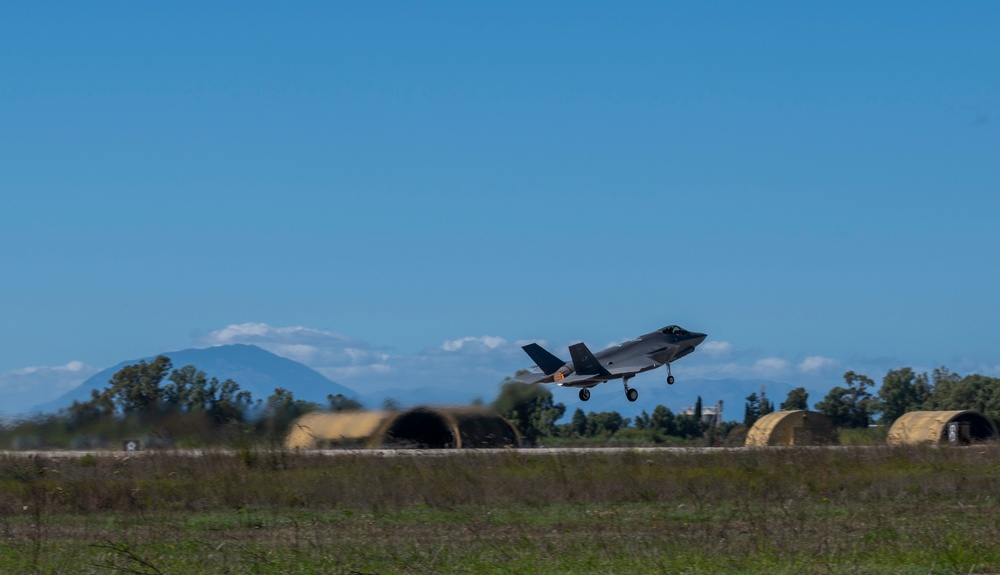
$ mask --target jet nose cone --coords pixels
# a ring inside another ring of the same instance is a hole
[[[707,338],[707,334],[703,333],[698,333],[696,332],[691,334],[694,336],[694,345],[696,346],[702,343]]]

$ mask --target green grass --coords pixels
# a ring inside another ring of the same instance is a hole
[[[0,457],[0,573],[14,573],[678,573],[960,573],[1000,571],[1000,446],[921,449],[862,448],[757,450],[736,452],[537,455],[506,451],[445,457],[308,456],[279,451],[191,458],[168,454],[80,459]]]

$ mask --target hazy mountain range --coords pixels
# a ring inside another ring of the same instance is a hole
[[[359,394],[350,389],[330,380],[314,370],[300,363],[277,355],[253,345],[234,344],[200,349],[188,349],[160,354],[171,358],[174,370],[190,364],[205,372],[209,378],[216,377],[220,381],[231,379],[238,383],[241,390],[250,391],[253,400],[265,400],[278,386],[290,390],[296,398],[325,404],[327,395],[339,393],[357,399]],[[51,412],[71,405],[73,401],[85,401],[90,399],[92,389],[102,390],[106,388],[111,377],[122,368],[143,360],[150,362],[155,356],[124,361],[97,373],[72,390],[53,400],[37,406],[31,411]]]

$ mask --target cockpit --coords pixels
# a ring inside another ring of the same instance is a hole
[[[667,335],[688,335],[692,333],[676,325],[670,325],[660,330],[660,333]]]

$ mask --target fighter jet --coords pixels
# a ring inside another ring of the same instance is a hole
[[[525,383],[555,383],[561,386],[581,388],[578,395],[582,401],[590,400],[590,388],[613,379],[622,378],[627,399],[633,403],[638,397],[637,390],[628,386],[628,380],[640,373],[666,365],[668,370],[667,383],[674,384],[674,378],[671,373],[671,363],[689,354],[706,339],[707,334],[688,331],[676,325],[671,325],[593,354],[583,342],[569,346],[571,361],[565,362],[535,343],[523,346],[524,351],[535,361],[540,372],[532,372],[516,376],[515,380]]]

